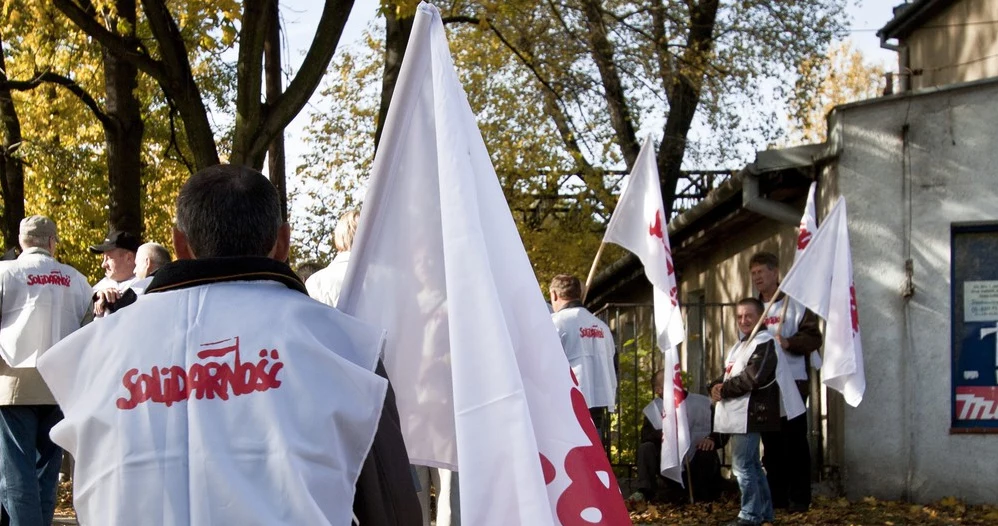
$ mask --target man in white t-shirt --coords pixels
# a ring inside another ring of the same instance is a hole
[[[71,266],[60,263],[54,257],[58,238],[55,223],[45,216],[26,217],[20,224],[19,241],[23,251],[16,260],[0,262],[0,414],[0,499],[13,524],[51,524],[55,506],[56,484],[63,452],[49,437],[50,429],[63,418],[53,395],[36,368],[36,362],[51,346],[79,328],[89,309],[91,289],[85,277]]]
[[[615,407],[616,401],[617,379],[614,359],[616,350],[609,327],[585,308],[581,302],[582,290],[581,283],[576,277],[566,274],[554,276],[549,288],[551,304],[555,312],[552,316],[570,365],[582,392],[588,404],[593,421],[605,444],[607,437],[608,425],[607,410]]]
[[[94,292],[107,288],[112,287],[120,291],[127,289],[136,278],[135,273],[136,252],[141,244],[139,237],[129,232],[118,230],[112,230],[102,243],[88,247],[91,253],[102,255],[102,267],[107,275],[92,288]]]

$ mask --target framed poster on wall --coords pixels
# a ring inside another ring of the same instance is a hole
[[[976,224],[953,225],[951,232],[951,294],[952,338],[951,353],[952,387],[951,398],[952,410],[951,433],[998,433],[998,223]]]

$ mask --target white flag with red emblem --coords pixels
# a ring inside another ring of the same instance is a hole
[[[809,244],[814,234],[817,230],[817,225],[815,207],[815,201],[816,183],[812,182],[810,186],[804,212],[801,218],[798,230],[798,236],[795,257],[795,261],[799,259]]]
[[[855,407],[861,402],[865,389],[865,379],[858,313],[855,295],[845,199],[841,197],[812,238],[806,250],[795,262],[780,286],[781,290],[815,313],[826,321],[824,352],[824,364],[822,370],[823,384],[842,393],[847,403]]]
[[[795,261],[800,258],[809,244],[813,235],[817,230],[816,210],[815,203],[816,182],[812,182],[810,186],[804,212],[800,221],[795,256]],[[823,363],[820,353],[815,349],[810,355],[810,362],[813,368],[817,370],[821,368]]]
[[[461,522],[478,525],[630,524],[624,501],[581,392],[575,386],[568,363],[470,107],[453,65],[440,15],[436,8],[424,3],[419,6],[373,168],[371,180],[338,308],[387,330],[384,361],[397,396],[401,424],[411,462],[460,471]]]
[[[685,330],[678,300],[677,288],[654,149],[650,139],[646,139],[631,172],[626,188],[615,209],[604,236],[604,242],[615,243],[634,253],[643,264],[646,276],[653,286],[654,317],[658,344],[664,355],[665,385],[663,391],[663,437],[661,467],[663,475],[682,484],[682,467],[683,459],[690,446],[690,439],[677,345],[685,340]]]

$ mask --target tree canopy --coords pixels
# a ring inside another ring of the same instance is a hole
[[[824,55],[827,46],[842,26],[842,3],[831,0],[774,1],[671,0],[651,2],[580,0],[510,1],[454,0],[437,3],[446,25],[454,58],[524,241],[542,282],[559,270],[584,274],[616,202],[622,176],[635,161],[643,135],[654,139],[665,204],[672,212],[685,169],[740,163],[758,147],[770,144],[784,132],[779,113],[798,92],[812,89],[817,79],[797,74],[803,63]],[[311,155],[300,169],[304,200],[320,204],[315,225],[322,225],[322,217],[336,218],[340,201],[320,198],[328,187],[353,201],[366,176],[373,148],[357,151],[353,140],[370,141],[379,124],[370,120],[380,106],[377,83],[386,49],[395,53],[404,32],[392,32],[392,18],[412,17],[413,2],[384,0],[385,10],[390,10],[388,35],[375,31],[368,40],[369,47],[334,65],[339,77],[365,87],[346,93],[336,86],[326,92],[309,134]],[[350,126],[351,140],[328,132]],[[310,234],[319,235],[329,227],[317,226]]]

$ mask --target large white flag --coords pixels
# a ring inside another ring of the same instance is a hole
[[[807,250],[798,258],[780,286],[781,290],[826,320],[824,363],[822,371],[823,384],[843,394],[846,402],[855,407],[861,402],[865,389],[865,380],[859,322],[852,271],[851,252],[848,235],[846,205],[845,199],[841,197],[812,238]]]
[[[798,230],[798,235],[795,256],[795,261],[799,259],[806,249],[810,242],[812,237],[817,230],[816,209],[815,202],[816,182],[812,182],[810,186],[804,212],[801,218]],[[815,349],[810,355],[810,360],[811,364],[814,369],[820,369],[822,365],[822,361],[820,353]]]
[[[650,139],[646,139],[631,172],[626,188],[617,205],[606,230],[604,241],[618,244],[637,255],[643,264],[646,276],[653,286],[654,317],[658,344],[664,355],[665,384],[663,391],[663,437],[661,461],[662,474],[682,484],[682,461],[690,446],[689,430],[677,345],[685,340],[685,330],[678,301],[677,288],[654,148]]]
[[[419,7],[374,164],[370,186],[338,306],[345,311],[388,330],[384,361],[397,396],[402,426],[411,462],[459,470],[462,522],[478,525],[564,525],[591,521],[606,524],[630,524],[623,499],[580,391],[574,385],[571,371],[464,92],[456,75],[438,9],[424,3]]]

